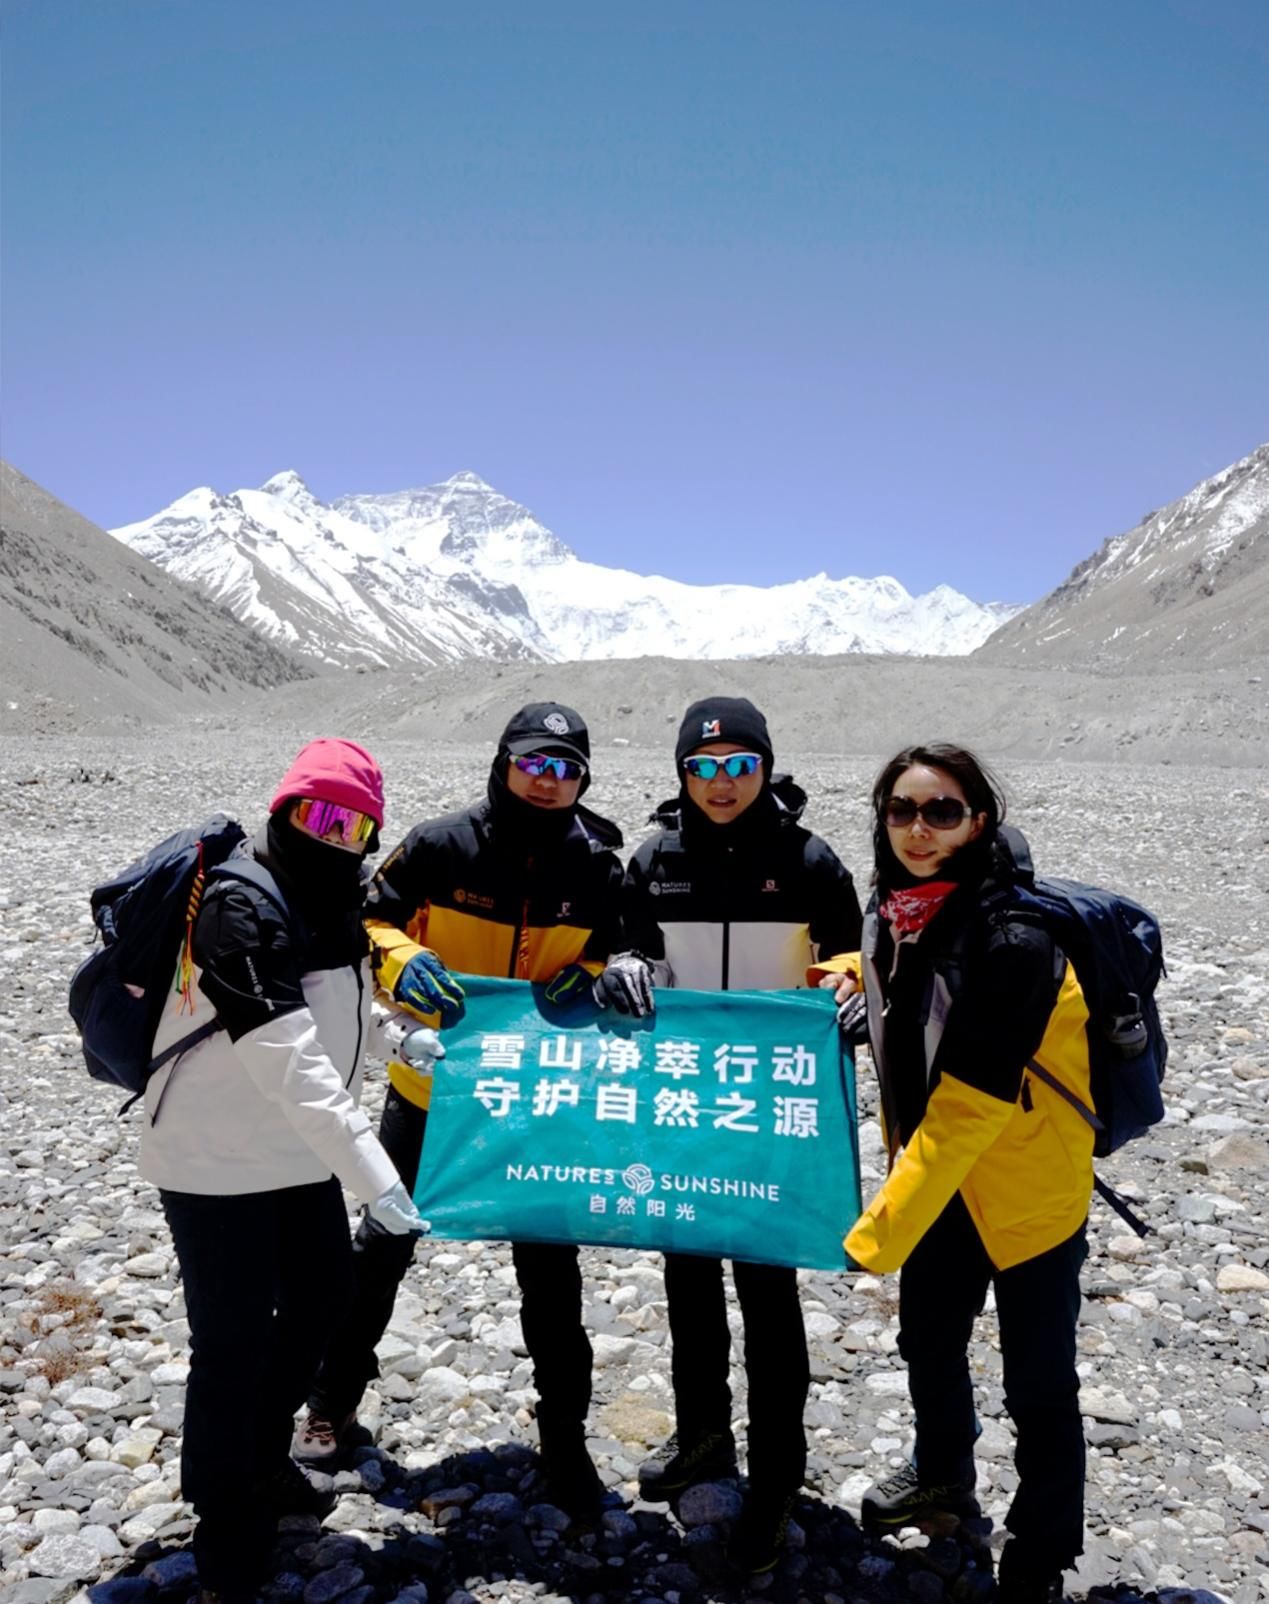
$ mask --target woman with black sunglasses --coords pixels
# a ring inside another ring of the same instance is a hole
[[[977,1517],[973,1444],[978,1433],[968,1359],[973,1322],[994,1287],[1007,1408],[1015,1424],[1018,1485],[1006,1523],[1011,1534],[1001,1557],[998,1596],[1009,1604],[1057,1604],[1064,1572],[1082,1550],[1084,1453],[1075,1346],[1087,1213],[1092,1187],[1092,1131],[1078,1111],[1027,1069],[1033,1058],[1086,1104],[1090,1097],[1085,1005],[1072,967],[1041,925],[1007,909],[1009,884],[1031,867],[1020,833],[1003,825],[1005,805],[998,783],[971,752],[934,742],[907,748],[884,766],[874,787],[875,890],[865,915],[862,951],[828,965],[845,1015],[857,1008],[860,987],[880,1090],[890,1174],[845,1240],[848,1254],[864,1271],[900,1271],[899,1349],[907,1363],[916,1430],[912,1460],[868,1490],[860,1512],[865,1526],[885,1530]]]
[[[656,985],[711,991],[800,987],[816,959],[858,942],[861,916],[852,878],[829,846],[799,822],[807,797],[787,775],[774,775],[771,739],[762,713],[745,698],[713,697],[691,705],[684,716],[675,750],[681,792],[653,816],[662,829],[639,848],[628,867],[623,897],[623,940],[651,963]],[[806,1446],[803,1418],[809,1383],[809,1360],[794,1268],[734,1261],[733,1275],[743,1320],[748,1399],[748,1495],[729,1550],[736,1567],[752,1573],[773,1569],[783,1546],[790,1511],[805,1474]],[[721,1260],[673,1252],[664,1259],[677,1431],[639,1471],[642,1496],[651,1501],[674,1498],[694,1483],[736,1476],[729,1375],[731,1346]]]

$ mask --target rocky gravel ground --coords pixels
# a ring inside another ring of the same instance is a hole
[[[509,1257],[502,1245],[423,1243],[405,1286],[364,1416],[375,1437],[335,1478],[340,1504],[326,1522],[284,1521],[270,1597],[307,1604],[537,1599],[846,1601],[983,1597],[1014,1479],[992,1319],[981,1320],[974,1351],[984,1428],[978,1451],[985,1522],[960,1538],[865,1539],[853,1520],[866,1483],[901,1460],[910,1427],[903,1368],[897,1356],[895,1280],[807,1273],[802,1289],[813,1358],[810,1470],[789,1552],[774,1576],[741,1586],[725,1572],[722,1542],[740,1499],[732,1486],[702,1487],[672,1512],[636,1501],[635,1465],[669,1428],[670,1393],[662,1278],[656,1256],[584,1251],[597,1363],[591,1446],[613,1499],[601,1533],[573,1539],[560,1512],[538,1501],[531,1386]],[[1004,764],[1012,808],[1042,867],[1132,890],[1164,918],[1171,976],[1161,999],[1173,1045],[1168,1122],[1106,1165],[1156,1228],[1142,1243],[1095,1202],[1080,1343],[1089,1454],[1088,1550],[1071,1587],[1185,1603],[1200,1588],[1238,1604],[1269,1600],[1269,793],[1265,771]],[[178,1461],[188,1334],[175,1262],[154,1193],[137,1175],[135,1117],[116,1119],[120,1095],[87,1080],[64,1008],[66,978],[87,942],[87,888],[168,831],[220,807],[254,821],[300,734],[234,741],[196,728],[155,741],[3,740],[0,763],[8,826],[0,840],[0,1599],[42,1604],[70,1598],[174,1604],[194,1587]],[[379,751],[389,778],[389,844],[412,823],[478,793],[491,750],[396,745]],[[866,878],[865,795],[878,755],[857,759],[809,755],[790,764],[813,795],[808,818]],[[626,747],[602,754],[591,800],[638,838],[649,807],[673,789],[669,756]],[[871,1117],[862,1130],[866,1185],[880,1174],[880,1141]],[[875,1107],[865,1061],[861,1101]],[[743,1421],[743,1371],[733,1378]]]

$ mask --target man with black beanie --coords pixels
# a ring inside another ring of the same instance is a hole
[[[623,842],[617,827],[579,804],[589,783],[590,735],[578,712],[557,702],[528,704],[510,719],[500,739],[483,798],[464,810],[415,826],[375,874],[366,912],[379,988],[429,1024],[450,1024],[463,1009],[463,991],[450,971],[548,982],[548,996],[560,1000],[582,987],[594,990],[617,943],[622,869],[614,850]],[[576,1246],[516,1242],[512,1256],[522,1297],[521,1322],[539,1396],[537,1419],[548,1498],[584,1524],[599,1520],[603,1489],[584,1442],[591,1391],[592,1350],[582,1323],[582,1286]],[[413,1239],[388,1237],[363,1220],[353,1247],[358,1291],[310,1396],[308,1417],[297,1430],[293,1453],[311,1463],[329,1462],[356,1439],[356,1411],[368,1379],[378,1374],[374,1350],[389,1324],[398,1287],[413,1256]],[[432,1086],[432,1064],[392,1063],[379,1137],[411,1192],[416,1182]]]
[[[692,704],[683,719],[674,751],[681,791],[652,816],[662,830],[639,847],[629,866],[622,898],[625,941],[650,963],[656,984],[703,990],[797,988],[816,957],[856,949],[862,920],[852,878],[826,843],[798,823],[807,797],[787,776],[773,774],[773,750],[766,719],[747,698],[713,697]],[[791,1507],[805,1474],[806,1445],[802,1418],[809,1384],[809,1365],[795,1269],[734,1261],[733,1274],[743,1319],[748,1390],[748,1493],[729,1548],[734,1563],[749,1573],[771,1570],[778,1560]],[[653,1500],[674,1497],[693,1483],[737,1474],[729,1389],[730,1343],[721,1260],[667,1253],[665,1271],[677,1432],[639,1471],[643,1497]]]

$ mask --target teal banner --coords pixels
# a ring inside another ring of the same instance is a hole
[[[549,1241],[668,1250],[819,1269],[846,1269],[841,1239],[860,1213],[854,1065],[841,1043],[830,993],[812,990],[708,993],[660,989],[654,1018],[635,1022],[595,1008],[588,999],[559,1010],[528,982],[461,976],[467,999],[464,1017],[442,1034],[447,1056],[437,1065],[415,1200],[436,1237]]]

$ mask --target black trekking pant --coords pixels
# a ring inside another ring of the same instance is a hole
[[[346,1305],[352,1284],[348,1221],[340,1186],[334,1178],[319,1183],[238,1195],[204,1195],[165,1190],[160,1193],[179,1261],[190,1328],[190,1368],[186,1391],[181,1468],[182,1490],[199,1517],[192,1541],[202,1587],[217,1591],[253,1591],[263,1582],[278,1520],[261,1494],[268,1480],[286,1467],[294,1417],[316,1372],[337,1310]]]
[[[959,1193],[918,1244],[900,1272],[900,1353],[908,1365],[910,1392],[916,1419],[915,1465],[922,1483],[968,1479],[977,1429],[967,1351],[975,1318],[983,1311],[988,1286],[994,1286],[1003,1369],[1005,1403],[1016,1430],[1015,1466],[1020,1480],[1005,1524],[1016,1540],[1015,1560],[1041,1571],[1069,1568],[1083,1549],[1085,1450],[1076,1367],[1076,1327],[1080,1302],[1079,1272],[1088,1253],[1084,1226],[1062,1244],[1003,1272],[993,1266]]]
[[[811,1377],[795,1269],[733,1260],[733,1276],[743,1319],[749,1417],[748,1462],[750,1486],[782,1493],[800,1488],[807,1465],[803,1417]],[[677,1431],[682,1445],[713,1433],[732,1433],[732,1402],[729,1381],[731,1341],[727,1320],[722,1260],[695,1255],[666,1254],[664,1263]]]
[[[544,1452],[564,1437],[581,1440],[591,1397],[592,1350],[582,1323],[582,1287],[577,1247],[571,1245],[514,1243],[512,1253],[522,1298],[521,1323],[539,1397],[538,1419]],[[336,1421],[356,1411],[368,1382],[379,1374],[375,1351],[389,1324],[399,1286],[411,1262],[415,1244],[413,1236],[393,1236],[374,1229],[363,1219],[354,1239],[352,1261],[356,1287],[308,1398],[311,1410]],[[416,1185],[426,1125],[426,1113],[390,1087],[379,1126],[379,1138],[411,1194]]]

